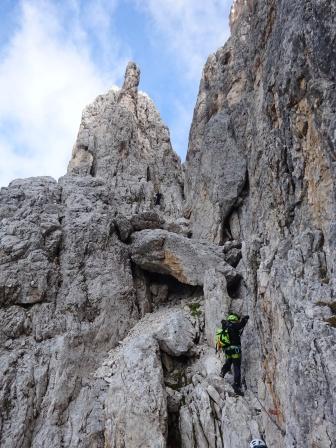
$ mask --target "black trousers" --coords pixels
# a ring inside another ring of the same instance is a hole
[[[222,376],[224,377],[226,373],[228,373],[231,369],[232,364],[233,364],[234,372],[234,387],[241,388],[241,355],[239,358],[235,358],[227,357],[226,361],[222,368]]]

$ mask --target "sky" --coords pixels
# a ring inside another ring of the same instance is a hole
[[[0,186],[6,186],[12,179],[46,174],[57,179],[65,173],[79,126],[83,108],[98,96],[113,87],[122,85],[125,68],[129,60],[135,61],[141,69],[140,89],[152,98],[160,112],[162,118],[169,128],[173,147],[183,161],[187,150],[189,131],[203,66],[209,54],[224,44],[229,35],[228,17],[232,0],[0,0]]]

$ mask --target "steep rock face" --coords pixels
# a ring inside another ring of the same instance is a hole
[[[241,271],[249,291],[244,309],[252,315],[253,321],[247,332],[251,345],[245,349],[246,355],[247,385],[270,412],[271,417],[264,413],[265,436],[270,446],[308,446],[331,447],[336,439],[335,413],[336,385],[333,373],[335,369],[335,174],[334,169],[335,129],[335,45],[335,2],[279,1],[254,2],[236,0],[231,18],[232,36],[226,45],[209,58],[204,70],[193,121],[186,167],[186,209],[190,217],[193,237],[205,237],[212,241],[224,242],[233,238],[243,242]],[[244,170],[246,166],[246,182],[244,186]]]
[[[14,181],[0,192],[0,316],[1,322],[0,343],[0,447],[43,447],[47,446],[90,447],[106,446],[104,405],[108,390],[106,381],[94,376],[110,349],[116,346],[141,317],[143,311],[128,247],[122,241],[127,226],[130,234],[137,229],[165,226],[179,230],[184,226],[173,218],[181,208],[181,166],[169,143],[169,135],[151,101],[144,95],[136,93],[140,74],[134,64],[129,64],[123,88],[119,93],[111,92],[97,100],[85,113],[67,175],[57,182],[50,178],[34,178]],[[158,202],[156,192],[164,194]]]
[[[111,353],[98,373],[109,383],[108,397],[106,402],[107,432],[108,439],[112,441],[110,447],[129,446],[147,446],[166,447],[167,430],[167,396],[164,383],[164,375],[160,352],[177,357],[187,354],[194,345],[196,330],[192,323],[190,314],[178,308],[149,314],[137,325],[119,347]]]
[[[108,191],[103,182],[93,178],[62,178],[59,184],[49,178],[36,178],[13,182],[8,189],[1,189],[1,311],[1,418],[0,444],[4,447],[44,447],[51,444],[55,446],[96,446],[103,437],[103,423],[99,416],[103,408],[105,383],[93,380],[93,374],[105,354],[127,333],[129,326],[136,322],[138,315],[128,251],[118,240],[112,224],[113,210],[109,204]]]
[[[176,216],[181,214],[183,183],[181,165],[177,155],[172,151],[168,129],[162,122],[158,112],[148,96],[138,92],[140,72],[134,63],[129,63],[127,67],[124,84],[121,90],[111,90],[105,95],[99,96],[94,103],[85,109],[71,160],[68,169],[68,173],[74,175],[90,175],[104,179],[108,186],[113,203],[120,213],[131,214],[149,210],[155,207],[169,215]]]
[[[231,18],[232,38],[206,64],[193,120],[186,170],[186,205],[183,201],[181,166],[170,145],[168,132],[149,98],[138,92],[139,70],[133,63],[128,64],[123,89],[101,96],[85,110],[67,175],[57,182],[50,178],[19,179],[0,191],[0,445],[4,447],[189,448],[242,448],[254,437],[264,438],[271,448],[334,447],[335,433],[335,239],[333,150],[335,142],[335,62],[333,42],[335,37],[335,5],[317,2],[235,0]],[[237,396],[230,385],[233,375],[219,376],[224,357],[213,349],[213,333],[228,310],[251,316],[243,336],[243,381],[246,397]]]

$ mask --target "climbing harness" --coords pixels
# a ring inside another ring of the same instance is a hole
[[[241,347],[239,346],[234,346],[232,345],[225,349],[225,356],[229,359],[237,359],[241,358]]]
[[[259,439],[255,439],[250,442],[250,448],[267,448],[266,443]]]

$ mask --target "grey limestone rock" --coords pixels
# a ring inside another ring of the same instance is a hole
[[[128,63],[123,87],[98,97],[84,112],[68,171],[58,182],[48,177],[15,180],[0,192],[0,446],[5,448],[90,447],[127,447],[242,448],[254,437],[263,437],[271,448],[335,448],[336,415],[335,196],[335,66],[336,6],[334,1],[234,0],[230,21],[232,34],[227,44],[208,58],[203,73],[193,119],[185,171],[171,147],[169,134],[150,98],[139,91],[140,71],[134,63]],[[236,397],[230,385],[233,376],[219,377],[224,355],[213,350],[214,331],[229,310],[251,315],[242,337],[242,364],[244,397]]]
[[[119,214],[115,217],[113,222],[120,240],[124,242],[128,242],[127,241],[134,230],[132,225],[130,221],[124,215],[120,214]]]
[[[154,211],[147,211],[142,213],[133,215],[130,220],[134,230],[138,231],[146,229],[159,229],[164,227],[165,221],[161,215]]]
[[[135,229],[163,227],[167,216],[173,223],[182,208],[182,172],[180,162],[171,148],[168,131],[148,97],[137,92],[140,73],[133,63],[127,67],[123,89],[100,97],[84,113],[68,174],[57,182],[49,177],[15,180],[0,192],[0,316],[1,320],[0,345],[0,445],[5,448],[58,446],[101,447],[111,443],[107,437],[108,425],[104,410],[108,389],[106,382],[94,374],[109,353],[152,305],[147,309],[137,289],[139,283],[134,276],[127,240]],[[158,304],[169,296],[166,285],[152,283],[148,285]]]
[[[214,335],[215,328],[221,328],[221,320],[229,313],[231,306],[231,299],[227,291],[227,282],[225,276],[214,268],[206,271],[204,279],[205,314],[205,334],[209,345],[213,345]]]
[[[93,378],[94,371],[107,353],[139,318],[134,290],[128,251],[119,241],[112,224],[113,214],[105,182],[89,177],[64,177],[58,184],[50,178],[36,178],[12,182],[8,188],[1,190],[1,273],[0,277],[1,301],[0,398],[1,403],[0,442],[2,447],[24,446],[43,447],[52,443],[56,446],[100,446],[104,430],[102,416],[105,382]]]
[[[154,447],[166,447],[167,427],[167,395],[164,383],[164,376],[161,361],[161,352],[177,357],[187,354],[194,344],[195,330],[188,314],[181,309],[170,309],[148,315],[137,325],[133,329],[120,346],[111,352],[96,375],[102,377],[108,384],[108,390],[105,407],[107,426],[107,435],[111,448],[125,446],[132,448],[143,446]]]
[[[82,120],[71,160],[67,172],[72,175],[88,175],[104,179],[108,186],[113,204],[121,214],[130,215],[155,209],[164,213],[168,216],[178,217],[182,208],[182,196],[183,184],[181,162],[172,149],[168,129],[162,122],[159,114],[148,96],[138,91],[140,72],[134,63],[129,63],[126,70],[124,84],[121,90],[111,90],[105,95],[99,96],[92,105],[88,106],[83,113]]]
[[[257,395],[271,418],[263,411],[264,436],[270,446],[309,446],[332,447],[336,438],[335,403],[336,383],[331,373],[335,367],[335,312],[333,307],[335,280],[335,168],[332,161],[335,150],[335,47],[326,43],[335,39],[335,2],[316,1],[265,1],[235,0],[231,15],[232,35],[226,45],[209,57],[204,69],[192,125],[186,167],[186,208],[189,212],[193,237],[201,236],[225,244],[232,239],[242,241],[242,259],[237,267],[246,285],[242,311],[251,315],[252,320],[246,331],[243,350],[245,358],[247,387]],[[237,424],[234,410],[228,403],[226,420],[235,433],[224,437],[224,446],[240,446],[246,443],[245,436],[238,437],[238,426],[245,430],[247,422]],[[208,176],[213,173],[221,173],[224,177]],[[243,185],[244,166],[247,181]],[[238,291],[239,301],[243,291]]]
[[[205,242],[199,242],[165,230],[146,230],[132,234],[132,261],[142,268],[142,269],[172,276],[182,283],[197,286],[202,286],[204,282],[204,277],[207,270],[211,268],[216,268],[225,274],[229,282],[235,280],[239,275],[232,267],[225,262],[224,257],[220,252],[216,246]]]

